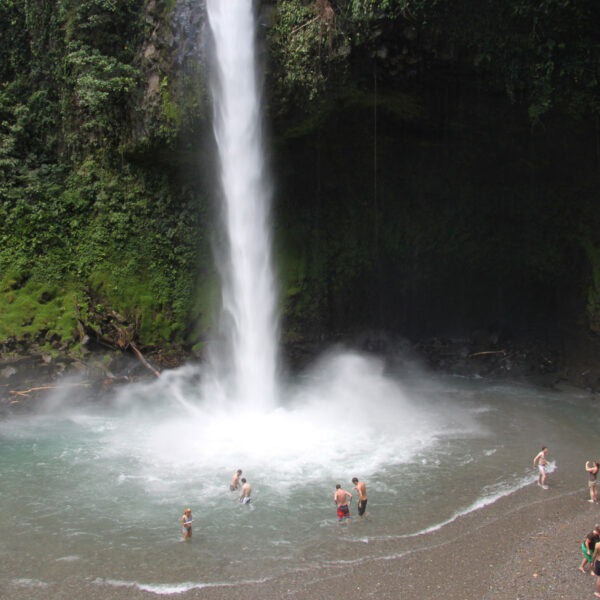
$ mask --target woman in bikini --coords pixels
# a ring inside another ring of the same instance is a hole
[[[193,521],[192,516],[192,512],[190,508],[185,509],[185,510],[181,520],[182,526],[183,539],[186,540],[191,539],[192,535],[192,525]]]

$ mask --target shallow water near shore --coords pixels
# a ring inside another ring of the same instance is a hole
[[[85,404],[70,391],[55,396],[37,413],[0,422],[0,556],[11,568],[0,576],[3,589],[46,586],[58,588],[65,579],[139,588],[161,594],[177,593],[188,589],[256,581],[324,565],[387,556],[391,540],[399,553],[410,552],[419,538],[465,514],[536,481],[532,460],[542,444],[549,446],[552,463],[549,478],[564,486],[585,484],[584,460],[595,458],[593,432],[600,422],[594,399],[581,392],[561,392],[477,379],[389,374],[376,359],[347,355],[327,358],[319,367],[281,387],[279,408],[257,414],[230,404],[198,385],[201,374],[191,367],[165,376],[151,385],[129,387],[105,405]],[[338,525],[332,496],[337,482],[351,492],[353,475],[367,482],[369,521],[356,519],[356,491],[351,506],[351,525]],[[251,505],[242,507],[228,487],[232,473],[241,467],[253,488]],[[182,542],[179,519],[189,505],[195,518],[192,542]],[[341,558],[337,549],[340,541],[345,549]]]

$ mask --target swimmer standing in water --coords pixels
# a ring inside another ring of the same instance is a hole
[[[192,513],[191,508],[186,508],[183,515],[181,520],[182,524],[182,529],[183,537],[184,541],[192,538],[192,524],[194,521],[192,518]]]
[[[242,473],[242,469],[238,469],[231,479],[230,487],[230,491],[236,491],[239,487],[239,479]]]
[[[342,523],[342,522],[346,520],[349,522],[350,517],[349,508],[349,503],[352,499],[352,494],[347,491],[342,489],[340,484],[336,484],[336,491],[334,494],[334,501],[337,507],[337,514],[338,522]]]
[[[368,520],[368,514],[366,513],[367,499],[366,483],[359,481],[357,477],[352,478],[352,482],[355,486],[353,489],[357,491],[359,495],[358,505],[357,510],[360,521],[363,516]]]
[[[251,494],[251,485],[247,482],[245,478],[241,479],[242,486],[241,490],[241,494],[238,501],[244,504],[248,504],[251,500],[250,496]]]
[[[545,484],[546,480],[546,469],[548,462],[547,457],[548,451],[547,447],[543,446],[540,452],[536,456],[533,461],[534,469],[537,463],[539,473],[538,476],[538,485],[544,489],[548,489],[548,486]]]

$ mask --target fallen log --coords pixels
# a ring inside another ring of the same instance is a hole
[[[160,376],[160,372],[153,368],[147,361],[137,347],[133,342],[129,342],[129,346],[138,357],[144,366],[154,373],[155,376],[158,377]]]
[[[506,357],[506,350],[498,350],[496,351],[483,351],[470,354],[469,357],[470,358],[477,356],[486,355],[497,354],[501,354]]]
[[[80,336],[82,342],[86,333],[87,333],[95,338],[96,342],[111,349],[125,351],[129,349],[133,352],[146,369],[151,371],[156,377],[160,377],[160,372],[153,367],[146,359],[133,341],[133,337],[135,333],[135,327],[128,329],[121,326],[118,322],[124,322],[123,318],[113,310],[109,311],[113,321],[109,323],[116,333],[117,339],[112,339],[88,323],[83,321],[78,304],[76,295],[74,298]]]
[[[58,385],[53,385],[34,387],[30,388],[26,390],[9,390],[9,394],[17,395],[23,397],[29,397],[29,394],[33,392],[47,390],[63,388],[72,387],[89,387],[91,384],[84,382],[80,383]]]

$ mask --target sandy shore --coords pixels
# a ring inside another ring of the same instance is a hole
[[[381,600],[425,600],[441,598],[449,600],[579,600],[594,597],[596,579],[576,570],[582,559],[579,545],[595,522],[600,522],[600,506],[587,503],[587,487],[573,488],[558,483],[546,491],[533,484],[482,509],[468,514],[437,531],[416,537],[408,553],[394,539],[378,550],[383,558],[358,560],[353,563],[310,569],[265,581],[196,589],[169,596],[181,600],[227,600],[240,597],[246,600],[273,600],[287,598],[298,600],[343,598],[347,600],[370,598]],[[0,595],[4,600],[69,598],[155,600],[158,595],[131,587],[116,587],[102,582],[65,579],[60,586],[4,590]]]

